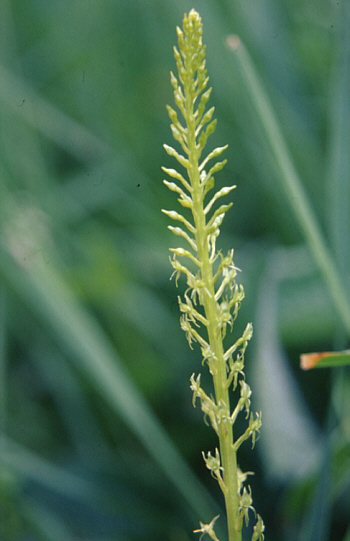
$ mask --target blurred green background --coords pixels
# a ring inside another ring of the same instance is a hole
[[[198,409],[192,409],[189,376],[201,370],[199,350],[191,352],[179,327],[175,284],[169,281],[168,247],[175,243],[160,208],[177,208],[174,196],[163,186],[160,166],[172,164],[161,145],[172,142],[165,106],[173,101],[168,71],[174,68],[172,49],[184,13],[195,7],[203,18],[208,67],[219,126],[210,145],[229,144],[227,166],[217,179],[218,185],[237,184],[232,210],[225,221],[219,243],[224,250],[234,247],[246,294],[234,333],[253,320],[255,332],[246,357],[248,379],[253,388],[254,408],[263,410],[263,433],[253,453],[247,443],[240,456],[241,468],[257,472],[251,480],[256,510],[265,518],[267,541],[350,540],[350,384],[348,371],[300,372],[299,353],[348,347],[346,332],[280,180],[280,174],[238,65],[223,43],[228,35],[236,32],[244,42],[271,101],[295,165],[342,280],[342,294],[349,303],[350,101],[350,14],[348,1],[306,0],[1,0],[0,5],[0,431],[0,540],[5,541],[153,541],[198,539],[191,531],[223,510],[221,497],[201,458],[202,450],[214,450],[217,440]]]

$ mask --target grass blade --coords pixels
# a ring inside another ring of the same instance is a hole
[[[350,351],[348,350],[338,352],[328,352],[314,353],[302,354],[300,357],[301,362],[301,366],[304,370],[308,370],[312,368],[327,368],[332,367],[345,366],[350,365]]]
[[[330,120],[331,128],[329,164],[330,168],[328,177],[329,191],[329,215],[332,239],[338,265],[343,276],[348,272],[350,261],[350,252],[343,247],[349,242],[350,234],[350,185],[349,181],[350,175],[350,157],[349,153],[350,143],[350,106],[349,102],[350,70],[349,56],[350,52],[350,3],[341,3],[338,7],[338,31],[337,56],[334,68],[334,76],[330,78],[331,82],[331,106],[330,110],[331,116]]]
[[[324,238],[317,220],[290,155],[278,121],[266,92],[258,75],[248,52],[237,36],[230,36],[227,41],[227,45],[232,52],[247,92],[263,129],[274,159],[280,174],[280,178],[290,205],[311,252],[328,287],[336,309],[342,321],[348,335],[350,336],[350,306],[344,294],[344,288],[335,265],[334,260],[325,243]]]
[[[180,492],[194,512],[204,517],[212,513],[211,498],[202,486],[183,459],[154,415],[150,408],[125,371],[114,348],[98,323],[79,303],[68,286],[51,266],[47,266],[41,257],[33,258],[30,265],[25,268],[21,268],[15,264],[4,248],[0,248],[0,272],[9,286],[25,301],[35,316],[48,325],[60,347],[66,351],[71,359],[77,362],[79,370],[85,374],[99,393],[103,396],[113,410],[120,416],[139,439],[170,480]]]

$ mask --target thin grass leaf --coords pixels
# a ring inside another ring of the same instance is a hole
[[[84,163],[88,163],[102,157],[112,156],[112,149],[103,141],[97,137],[86,128],[61,111],[36,92],[29,84],[0,65],[0,99],[18,116],[49,139],[53,141],[68,153]],[[17,105],[23,101],[23,96],[26,96],[27,101],[32,103],[33,108],[21,107]],[[36,115],[33,114],[33,109],[35,109]]]
[[[6,343],[6,289],[2,283],[0,286],[0,433],[4,433],[6,428],[7,410],[6,404],[7,400],[7,380]]]
[[[63,539],[66,541],[75,541],[76,539],[75,533],[69,529],[58,515],[40,506],[34,501],[27,499],[21,503],[21,511],[24,518],[32,527],[35,533],[39,535],[41,540],[50,541],[62,541]]]
[[[350,336],[350,306],[345,294],[342,282],[332,256],[327,246],[322,232],[289,152],[280,126],[270,100],[257,72],[250,56],[240,39],[236,36],[230,36],[227,40],[227,46],[232,51],[236,66],[239,70],[243,82],[264,132],[280,174],[280,178],[285,190],[285,194],[297,221],[330,292],[335,307],[349,336]]]
[[[94,387],[135,434],[161,468],[165,474],[178,489],[194,512],[206,515],[210,513],[208,503],[211,499],[177,451],[144,399],[125,371],[115,350],[98,323],[78,302],[73,292],[52,267],[48,267],[42,259],[34,258],[32,266],[21,268],[13,262],[4,248],[0,246],[0,272],[8,285],[18,294],[29,307],[35,316],[42,320],[52,333],[59,346],[65,350],[78,367],[89,379]]]
[[[350,238],[350,155],[349,151],[350,145],[350,108],[349,99],[350,77],[350,64],[349,60],[350,50],[350,4],[345,2],[338,5],[337,40],[336,60],[333,69],[333,75],[330,79],[330,92],[331,96],[330,111],[330,149],[328,181],[329,209],[328,213],[335,256],[343,279],[347,275],[350,265],[350,249],[344,249]],[[347,294],[348,299],[350,291],[348,287]]]
[[[94,483],[59,466],[55,465],[19,444],[4,436],[0,436],[0,464],[2,468],[9,469],[13,471],[22,478],[34,481],[62,495],[72,497],[82,502],[93,503],[96,499],[97,493],[105,506],[112,496],[102,491]]]
[[[350,366],[350,350],[346,350],[339,352],[323,352],[302,354],[300,357],[301,368],[304,370],[308,370],[314,368],[329,368],[343,366]]]
[[[343,541],[350,541],[350,528],[348,529]]]

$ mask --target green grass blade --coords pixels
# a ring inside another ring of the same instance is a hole
[[[80,476],[70,472],[65,469],[53,464],[6,437],[2,436],[0,439],[1,448],[0,457],[0,464],[2,468],[12,470],[21,478],[32,480],[58,493],[86,502],[92,502],[96,499],[97,489],[96,485]],[[100,491],[99,495],[106,504],[111,495]]]
[[[316,539],[319,541],[326,541],[328,537],[330,521],[330,501],[331,485],[332,481],[331,476],[331,448],[330,435],[328,434],[326,442],[323,448],[323,454],[319,468],[319,473],[314,495],[310,507],[309,511],[306,515],[301,530],[300,541],[313,541]]]
[[[234,54],[235,64],[238,69],[245,87],[262,127],[279,172],[281,181],[284,187],[286,196],[313,256],[328,287],[337,311],[340,316],[347,333],[350,337],[350,306],[344,294],[344,289],[332,257],[325,243],[324,238],[313,210],[304,189],[291,157],[280,126],[269,99],[248,52],[237,36],[230,36],[227,41],[228,47]]]
[[[112,152],[109,146],[84,126],[67,115],[38,94],[29,84],[0,65],[0,99],[12,112],[50,140],[54,142],[68,153],[84,163],[88,163],[101,157],[111,156]]]
[[[347,531],[347,533],[345,537],[344,536],[344,541],[350,541],[350,527]]]
[[[29,266],[22,268],[16,265],[4,249],[0,247],[0,272],[8,284],[26,303],[36,317],[49,327],[58,343],[78,365],[79,369],[87,376],[96,389],[139,439],[170,480],[176,487],[196,514],[205,517],[210,515],[214,506],[210,497],[185,462],[154,415],[148,404],[141,395],[124,369],[115,350],[95,318],[81,306],[68,286],[56,272],[52,266],[48,266],[41,257],[33,258]]]
[[[344,366],[350,366],[350,352],[342,351],[344,352],[339,352],[333,353],[323,357],[316,365],[315,368],[335,367]]]
[[[53,513],[39,506],[33,501],[28,500],[22,502],[21,509],[22,514],[27,522],[31,525],[33,529],[40,537],[44,541],[62,541],[63,539],[66,541],[74,541],[76,538],[74,534],[67,527],[60,518]]]
[[[7,411],[6,413],[7,390],[6,386],[7,382],[7,373],[6,350],[6,289],[3,284],[0,284],[0,434],[4,433],[6,429],[6,421]]]
[[[333,243],[339,267],[344,276],[348,272],[350,261],[350,251],[344,247],[350,238],[350,156],[349,152],[350,144],[350,106],[349,99],[350,77],[350,65],[349,61],[350,49],[350,3],[342,3],[337,10],[338,14],[337,31],[338,36],[337,43],[337,56],[333,71],[333,75],[330,79],[331,104],[330,111],[330,154],[329,159],[330,169],[328,177],[329,209],[329,216]]]
[[[313,368],[329,368],[343,366],[350,366],[350,350],[344,350],[346,351],[334,352],[310,353],[301,355],[301,367],[306,370]]]

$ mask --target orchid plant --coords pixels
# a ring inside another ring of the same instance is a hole
[[[165,185],[176,194],[183,211],[162,210],[168,217],[177,223],[168,228],[184,241],[185,246],[171,248],[171,261],[177,286],[180,275],[185,277],[187,288],[182,297],[178,297],[181,314],[181,324],[191,349],[194,343],[199,344],[203,360],[213,379],[213,392],[205,391],[201,384],[201,374],[191,376],[190,385],[193,392],[193,405],[199,402],[204,415],[218,436],[218,448],[203,454],[205,464],[219,484],[225,500],[228,536],[228,541],[241,541],[243,527],[248,526],[251,515],[255,521],[250,541],[263,541],[265,527],[262,519],[254,510],[251,487],[246,483],[248,474],[240,471],[237,460],[237,454],[244,441],[251,439],[253,448],[261,426],[261,413],[251,413],[251,390],[244,375],[244,356],[247,345],[252,336],[252,325],[248,322],[242,335],[226,348],[224,341],[227,331],[232,329],[244,296],[244,288],[236,283],[237,268],[234,263],[232,249],[225,256],[217,247],[217,242],[226,212],[231,208],[232,202],[222,204],[221,199],[230,194],[235,186],[227,186],[215,191],[214,175],[224,167],[226,160],[221,158],[228,145],[205,151],[209,137],[215,130],[214,107],[207,107],[211,92],[206,66],[206,51],[202,41],[202,23],[200,15],[193,9],[184,16],[182,29],[177,28],[178,47],[173,47],[178,76],[171,72],[171,81],[177,110],[168,105],[172,135],[181,151],[164,144],[165,151],[182,167],[176,169],[162,167],[164,171],[171,180],[164,180]],[[200,523],[200,528],[194,531],[218,541],[215,529],[216,517],[208,524]],[[246,428],[239,436],[234,434],[233,427],[240,414],[246,417]]]

